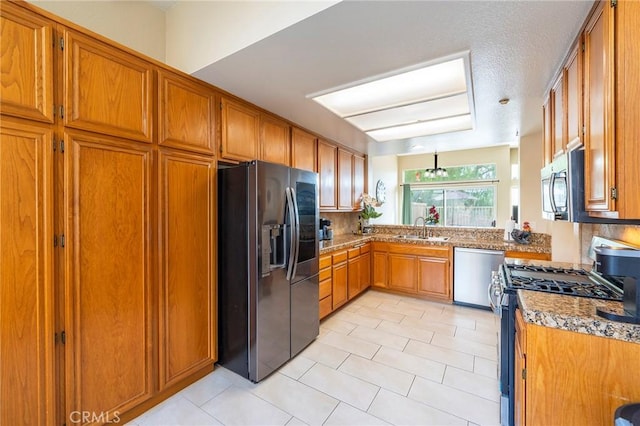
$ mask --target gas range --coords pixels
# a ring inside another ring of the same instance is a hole
[[[525,264],[513,264],[505,263],[502,267],[504,293],[514,293],[520,289],[583,297],[618,301],[622,301],[622,284],[619,277],[604,276],[583,269],[565,268],[545,265]]]

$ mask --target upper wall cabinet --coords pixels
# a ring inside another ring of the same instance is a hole
[[[338,182],[338,209],[343,210],[352,210],[353,206],[353,154],[350,152],[340,148],[338,150],[338,176],[337,174]]]
[[[354,154],[353,159],[353,181],[352,206],[353,210],[360,210],[360,198],[362,194],[366,191],[366,180],[365,157]]]
[[[290,128],[289,124],[272,116],[265,114],[261,114],[260,121],[260,159],[264,161],[285,165],[290,166]]]
[[[71,30],[66,30],[64,46],[65,55],[64,68],[65,77],[64,98],[64,125],[71,127],[150,143],[153,139],[152,87],[153,83],[151,64],[133,55]]]
[[[338,147],[323,140],[318,140],[318,170],[320,182],[320,187],[319,191],[320,195],[320,209],[329,210],[335,210],[337,207],[337,161]]]
[[[259,155],[260,112],[236,101],[222,97],[221,102],[222,117],[221,120],[221,157],[225,159],[236,161],[249,161],[258,159]]]
[[[551,90],[550,97],[551,117],[552,119],[551,150],[553,157],[562,153],[563,153],[566,147],[566,105],[564,93],[565,89],[564,69],[556,80]]]
[[[158,83],[159,141],[160,145],[209,154],[214,154],[214,116],[213,112],[214,100],[214,92],[211,87],[180,75],[159,69],[158,74]]]
[[[583,113],[582,109],[583,102],[582,98],[583,94],[582,81],[582,38],[580,37],[574,45],[568,58],[564,66],[565,84],[566,125],[565,140],[565,145],[570,146],[583,140]]]
[[[295,127],[292,127],[291,132],[291,165],[292,167],[315,172],[318,171],[317,162],[317,138],[313,135]]]
[[[0,105],[2,113],[49,123],[53,122],[53,74],[52,45],[53,23],[34,15],[4,4],[0,10],[0,50],[2,54],[2,64],[0,71]]]

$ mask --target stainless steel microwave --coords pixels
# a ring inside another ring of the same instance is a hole
[[[584,192],[585,172],[585,149],[581,146],[555,158],[552,163],[541,170],[542,208],[542,215],[544,219],[586,223],[636,224],[640,224],[640,220],[626,220],[592,217],[585,210],[585,196]]]

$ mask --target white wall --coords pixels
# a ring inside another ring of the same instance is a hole
[[[542,153],[543,151],[542,142],[543,134],[540,132],[528,135],[523,135],[520,140],[519,154],[520,174],[520,207],[519,212],[521,222],[529,221],[534,232],[546,233],[549,234],[551,229],[550,226],[551,222],[542,219],[540,171],[543,163]]]
[[[397,158],[394,154],[387,156],[379,156],[369,158],[369,165],[368,174],[369,178],[368,187],[369,194],[375,196],[376,183],[380,180],[384,182],[386,189],[386,202],[376,210],[383,213],[381,217],[372,220],[372,224],[396,224],[400,222],[398,214],[398,207],[400,204],[400,196],[401,190],[398,179]]]
[[[165,12],[145,2],[137,1],[79,1],[57,0],[29,0],[30,3],[81,26],[159,61],[165,62]]]
[[[497,209],[496,226],[500,228],[504,227],[505,222],[511,217],[511,204],[510,200],[511,182],[511,165],[510,148],[507,144],[501,146],[468,150],[445,152],[438,154],[438,165],[445,168],[470,164],[495,163],[497,167],[497,198]],[[397,175],[398,182],[402,182],[402,174],[404,170],[432,167],[434,159],[432,154],[419,154],[421,155],[398,156]],[[401,201],[399,198],[398,203],[397,217],[401,218]]]
[[[167,30],[166,59],[168,64],[190,74],[207,66],[264,38],[335,4],[340,1],[181,1],[172,6],[167,12],[166,26]]]

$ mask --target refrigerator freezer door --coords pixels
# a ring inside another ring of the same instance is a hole
[[[297,282],[291,286],[291,357],[293,357],[313,341],[319,335],[319,305],[318,301],[319,287],[319,283],[318,274],[307,279]]]

